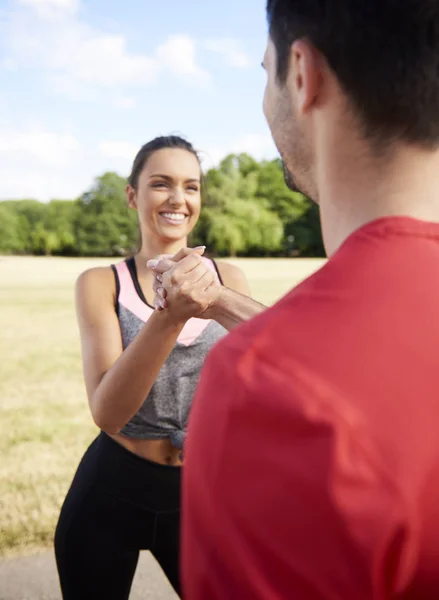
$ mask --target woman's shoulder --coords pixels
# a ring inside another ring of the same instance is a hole
[[[226,261],[221,260],[217,262],[217,268],[221,278],[223,285],[233,290],[245,295],[251,295],[247,278],[243,270],[236,265]]]
[[[77,279],[76,286],[77,293],[86,295],[91,294],[95,295],[97,294],[101,295],[107,293],[114,295],[116,288],[116,282],[114,270],[112,265],[105,266],[93,267],[82,272]]]

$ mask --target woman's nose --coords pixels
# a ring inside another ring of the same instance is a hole
[[[180,189],[181,188],[177,188],[175,189],[174,189],[169,200],[169,201],[172,205],[179,206],[183,204],[185,200],[184,190]]]

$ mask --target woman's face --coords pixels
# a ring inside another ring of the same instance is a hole
[[[149,157],[139,177],[137,191],[128,186],[127,190],[129,205],[133,208],[137,209],[142,230],[147,235],[158,237],[167,242],[174,242],[186,237],[193,229],[199,217],[201,205],[201,172],[198,160],[191,152],[181,149],[163,149],[155,152]]]

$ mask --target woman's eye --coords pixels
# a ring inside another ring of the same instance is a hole
[[[198,187],[194,186],[187,188],[189,191],[193,192],[197,192],[199,191]]]
[[[167,186],[167,184],[163,182],[157,182],[152,185],[152,187],[157,189],[160,188],[166,188]]]

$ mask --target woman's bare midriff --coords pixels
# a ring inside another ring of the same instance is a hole
[[[163,465],[172,466],[182,466],[182,460],[181,459],[182,451],[174,447],[168,438],[160,440],[146,440],[142,439],[128,438],[119,434],[115,434],[110,436],[118,443],[131,452],[143,458]]]

